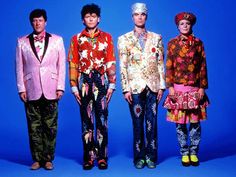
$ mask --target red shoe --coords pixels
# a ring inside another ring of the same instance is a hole
[[[93,160],[89,160],[89,161],[84,162],[83,167],[84,170],[90,170],[94,167],[94,163]]]
[[[98,168],[102,170],[107,169],[108,168],[108,164],[107,164],[106,160],[102,159],[98,161]]]

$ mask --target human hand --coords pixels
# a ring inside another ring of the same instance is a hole
[[[157,102],[159,103],[163,95],[163,91],[164,90],[160,89],[157,94]]]
[[[63,95],[64,92],[61,90],[57,90],[56,92],[57,100],[60,100]]]
[[[126,92],[124,95],[126,101],[130,104],[132,104],[132,97],[131,92]]]
[[[202,98],[203,100],[203,96],[205,95],[205,90],[202,88],[201,88],[198,90],[199,96],[200,101]]]
[[[21,92],[20,95],[20,97],[23,102],[27,102],[27,96],[26,92]]]
[[[175,92],[174,88],[173,87],[169,87],[169,95],[174,96]]]
[[[106,97],[107,103],[108,104],[111,98],[114,91],[113,89],[109,88],[107,91]]]
[[[75,97],[77,102],[81,105],[81,98],[79,94],[79,92],[75,92],[73,93]]]

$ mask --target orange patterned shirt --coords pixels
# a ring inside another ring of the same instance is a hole
[[[81,73],[89,74],[93,70],[97,70],[101,74],[106,73],[110,84],[115,84],[116,80],[116,61],[114,53],[114,47],[111,35],[98,29],[93,35],[90,34],[85,30],[78,34],[73,36],[71,40],[68,57],[69,65],[70,83],[72,87],[78,86],[78,81],[80,77]]]
[[[168,46],[166,65],[166,86],[168,87],[172,87],[174,83],[179,84],[185,84],[183,85],[193,86],[206,89],[208,86],[206,59],[203,44],[201,40],[191,35],[191,40],[181,35],[180,35],[175,38],[169,41]]]

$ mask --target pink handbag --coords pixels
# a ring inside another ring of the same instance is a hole
[[[208,98],[206,94],[204,95],[203,99],[200,100],[199,94],[197,91],[183,92],[176,91],[175,94],[176,95],[168,95],[165,100],[163,104],[163,106],[167,109],[197,109],[201,107],[207,107],[208,103]]]

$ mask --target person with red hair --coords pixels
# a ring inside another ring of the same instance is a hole
[[[176,37],[169,41],[168,45],[166,65],[166,86],[170,92],[165,100],[164,106],[167,110],[167,121],[176,123],[177,136],[180,147],[180,153],[182,156],[182,166],[188,166],[190,165],[197,166],[199,165],[198,155],[199,145],[201,137],[201,128],[200,121],[206,119],[206,107],[208,104],[208,99],[205,91],[208,87],[207,69],[205,53],[203,43],[201,40],[193,35],[192,27],[196,22],[196,17],[194,14],[186,12],[181,12],[175,16],[175,22],[180,34]],[[187,128],[187,123],[190,123],[189,130]],[[188,144],[188,135],[190,140],[190,144]]]

